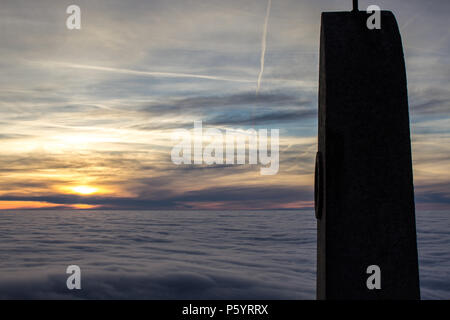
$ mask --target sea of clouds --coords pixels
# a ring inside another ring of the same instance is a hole
[[[257,212],[189,211],[13,211],[0,213],[0,299],[20,298],[25,299],[315,299],[316,224],[313,211],[261,211]],[[450,241],[448,212],[419,212],[417,218],[422,297],[426,299],[450,299]],[[66,286],[66,267],[74,264],[80,266],[82,275],[81,290],[68,290]]]

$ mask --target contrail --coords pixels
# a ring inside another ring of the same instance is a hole
[[[246,83],[255,81],[250,80],[231,78],[215,76],[196,74],[181,73],[169,72],[161,72],[143,71],[127,69],[107,67],[88,65],[76,64],[61,62],[44,62],[34,61],[34,63],[45,65],[58,66],[66,68],[82,69],[87,70],[99,71],[126,74],[139,76],[156,77],[179,78],[191,78],[221,81],[238,82],[242,82]]]
[[[260,71],[258,76],[256,94],[258,95],[260,88],[263,73],[264,69],[264,64],[266,48],[267,36],[268,23],[270,14],[271,6],[271,0],[268,0],[266,12],[266,14],[264,26],[262,40],[262,46],[260,62]]]
[[[168,72],[144,71],[129,69],[107,67],[90,65],[76,64],[59,61],[29,61],[29,63],[46,67],[55,67],[87,70],[107,72],[122,74],[126,74],[146,77],[187,78],[193,78],[218,81],[224,81],[242,83],[254,83],[254,80],[242,77],[238,78],[233,78],[218,76],[184,73]],[[270,79],[264,80],[270,83],[276,83],[281,82],[297,86],[310,87],[316,87],[316,81],[310,81],[287,79],[277,78],[279,79]],[[0,92],[11,90],[18,91],[15,89],[1,88]]]

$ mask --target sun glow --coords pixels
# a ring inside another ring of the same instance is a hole
[[[69,195],[90,196],[94,195],[99,196],[109,195],[110,196],[131,196],[130,194],[122,191],[112,186],[107,186],[94,184],[90,184],[85,182],[78,182],[78,184],[58,185],[53,186],[53,190],[58,193]]]
[[[83,195],[89,195],[98,192],[98,188],[84,185],[80,185],[82,186],[78,186],[72,187],[69,189],[75,193]]]

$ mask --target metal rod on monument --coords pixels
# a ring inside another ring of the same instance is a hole
[[[351,11],[356,12],[358,12],[359,8],[358,7],[358,0],[353,0],[353,10]]]
[[[400,32],[394,14],[389,11],[380,11],[381,30],[368,28],[367,20],[371,15],[362,11],[357,13],[347,12],[322,12],[320,48],[318,150],[316,161],[315,186],[315,203],[318,226],[317,245],[317,299],[420,299],[411,149],[405,63]],[[355,10],[358,1],[353,1]]]

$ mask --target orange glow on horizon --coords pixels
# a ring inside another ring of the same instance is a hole
[[[101,205],[97,205],[83,204],[74,204],[69,206],[74,209],[81,209],[79,210],[88,209],[94,209],[100,207],[101,207]]]
[[[94,209],[102,206],[101,205],[79,204],[59,204],[46,202],[34,201],[0,201],[0,210],[4,210],[35,209],[58,208],[65,209],[81,209],[79,210],[88,209]]]
[[[35,201],[0,201],[0,210],[4,210],[25,209],[30,209],[49,208],[58,207],[62,205],[52,203]]]

